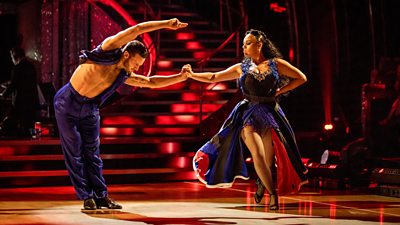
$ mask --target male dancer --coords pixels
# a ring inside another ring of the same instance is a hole
[[[99,106],[108,97],[123,83],[133,86],[148,87],[162,87],[186,80],[186,73],[181,73],[169,76],[156,76],[148,77],[134,74],[144,62],[148,54],[147,48],[141,42],[134,40],[139,34],[165,28],[174,30],[186,27],[188,23],[183,23],[175,18],[168,20],[144,22],[128,28],[116,34],[105,39],[98,47],[91,51],[83,50],[80,59],[80,64],[74,72],[69,82],[58,91],[54,98],[55,114],[60,134],[61,144],[65,159],[65,163],[78,198],[84,200],[83,207],[88,210],[104,207],[111,209],[122,209],[121,205],[109,198],[104,178],[102,174],[102,161],[99,154],[99,131],[100,127]]]

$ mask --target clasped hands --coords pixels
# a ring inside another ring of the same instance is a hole
[[[183,76],[187,79],[187,78],[191,78],[193,76],[193,72],[190,64],[185,64],[182,68],[180,74]]]

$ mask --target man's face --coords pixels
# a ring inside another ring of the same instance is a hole
[[[145,58],[144,58],[138,54],[134,54],[136,55],[131,56],[127,59],[125,63],[125,67],[128,72],[133,73],[139,70],[140,66],[142,66],[144,64],[145,60]]]

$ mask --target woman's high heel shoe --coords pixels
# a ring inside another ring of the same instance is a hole
[[[272,210],[278,210],[279,208],[278,196],[277,193],[273,193],[275,194],[270,194],[269,197],[269,209]]]
[[[256,181],[257,189],[254,195],[254,199],[257,204],[259,204],[263,198],[264,196],[265,188],[260,180],[261,179],[257,179]]]

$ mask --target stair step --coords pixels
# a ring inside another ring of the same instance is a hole
[[[191,63],[200,61],[198,59],[190,58],[164,58],[159,60],[164,61],[180,62],[184,62]],[[231,58],[212,58],[208,61],[213,62],[231,62],[234,60]]]
[[[151,2],[151,4],[150,4],[153,10],[155,10],[159,8],[161,9],[170,10],[180,10],[184,9],[181,5],[172,3],[170,2],[167,4],[165,4],[165,0],[162,0],[162,4],[161,2],[159,3]],[[119,3],[124,9],[128,10],[132,9],[136,9],[138,6],[139,5],[137,1],[119,1]]]
[[[179,18],[180,21],[185,22],[186,22],[184,17],[191,17],[191,19],[196,18],[200,18],[198,14],[188,11],[161,11],[160,13],[162,17],[169,17],[171,18],[175,17]],[[192,21],[191,21],[188,23],[192,23]],[[202,22],[206,22],[208,21],[204,21]]]
[[[138,117],[153,116],[198,116],[202,115],[198,112],[107,112],[106,116],[113,116],[130,115]],[[210,112],[203,112],[202,114],[203,116],[211,114]]]
[[[195,41],[201,44],[218,44],[215,46],[218,46],[223,43],[226,39],[227,38],[223,37],[216,39],[208,39],[205,37],[202,39],[196,38],[196,40]],[[162,47],[169,44],[178,44],[188,42],[190,42],[190,39],[189,41],[173,39],[172,38],[170,39],[161,39],[160,42],[160,46]],[[227,47],[230,44],[235,44],[235,39],[231,39],[228,43]],[[207,47],[210,48],[210,46]]]
[[[175,35],[178,33],[176,32],[187,33],[192,33],[195,35],[204,35],[204,37],[207,37],[207,35],[220,35],[226,38],[229,36],[230,31],[224,30],[212,30],[208,29],[202,30],[198,30],[190,29],[190,26],[187,27],[182,30],[175,31],[177,30],[163,30],[163,32],[159,34],[162,36],[164,35],[168,36],[171,35]]]
[[[204,44],[203,40],[219,40],[221,44],[231,36],[233,32],[228,31],[212,30],[206,29],[208,30],[203,30],[185,29],[184,29],[172,32],[170,31],[160,32],[160,39],[162,40],[166,40],[173,39],[183,41],[198,41]],[[236,41],[236,37],[232,37],[231,41]],[[243,40],[239,40],[241,44],[241,42]]]
[[[162,54],[162,55],[166,53],[175,52],[179,52],[183,51],[181,49],[173,48],[164,47],[160,49],[160,54]],[[185,49],[185,51],[192,53],[192,54],[198,52],[205,52],[210,53],[214,51],[216,49],[212,49],[210,48],[208,49]],[[219,53],[226,53],[235,54],[236,52],[236,48],[224,48],[219,51]]]
[[[181,104],[188,105],[200,105],[200,103],[205,104],[224,104],[228,101],[226,100],[213,100],[193,101],[184,101],[180,100],[174,101],[156,101],[152,100],[146,101],[138,101],[132,100],[134,101],[125,101],[121,102],[121,105],[130,105],[134,106],[141,105],[153,105],[151,106],[158,105],[167,105],[176,104],[183,105]]]
[[[123,128],[195,128],[199,127],[199,126],[198,122],[197,124],[102,124],[101,127],[104,128],[110,127]],[[1,156],[0,159],[1,161]]]
[[[181,68],[170,68],[166,69],[158,69],[156,72],[156,74],[160,73],[159,75],[169,75],[176,74],[181,71]],[[227,67],[203,67],[201,71],[195,70],[193,71],[198,72],[204,71],[209,72],[218,72],[227,69]],[[192,63],[192,68],[198,69],[196,63]],[[224,83],[231,82],[236,82],[234,81],[224,81]],[[150,90],[160,90],[157,88],[153,89]],[[181,90],[184,92],[187,90]],[[140,90],[144,90],[142,89],[137,89]],[[162,73],[166,73],[164,74],[160,74]],[[233,63],[232,64],[233,66]]]
[[[171,168],[145,168],[141,169],[104,169],[103,171],[103,175],[121,175],[142,174],[158,174],[175,173],[184,171],[188,171],[187,169]],[[24,177],[47,177],[64,176],[68,176],[68,174],[67,170],[41,170],[39,171],[14,171],[0,172],[0,178],[4,178],[11,177],[9,178]]]
[[[192,157],[194,156],[194,152],[181,152],[179,153],[145,153],[123,154],[101,154],[102,161],[103,160],[116,159],[136,159],[155,158],[178,157]],[[9,161],[53,161],[64,160],[64,156],[61,154],[54,154],[52,155],[6,155],[0,156],[0,162]]]
[[[156,92],[161,94],[165,94],[188,93],[199,93],[202,91],[198,90],[189,89],[181,90],[174,90],[156,89],[146,89],[142,88],[144,89],[139,89],[138,88],[137,93],[145,94],[146,93],[154,94]],[[233,89],[215,90],[211,90],[203,89],[203,95],[209,93],[221,94],[228,93],[235,93],[239,90],[237,89]],[[122,103],[123,105],[123,102]]]
[[[171,142],[185,142],[183,143],[192,142],[198,142],[200,138],[190,136],[184,137],[186,136],[166,137],[161,136],[157,137],[123,137],[119,138],[113,137],[100,137],[100,141],[102,145],[110,145],[139,144],[143,144],[154,143],[152,144]],[[43,137],[36,140],[26,139],[0,140],[0,147],[4,148],[11,148],[15,146],[49,146],[60,145],[60,139],[52,137]]]

